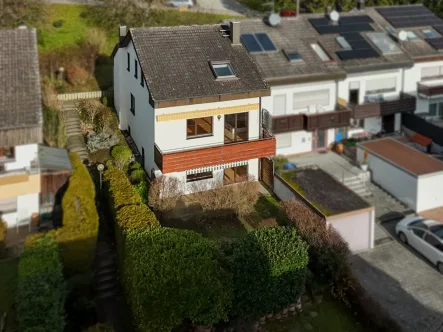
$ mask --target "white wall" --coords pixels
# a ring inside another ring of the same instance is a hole
[[[274,192],[280,200],[289,200],[295,197],[295,194],[281,181],[275,176],[274,177],[274,186],[273,190]]]
[[[155,126],[154,110],[149,103],[149,92],[145,83],[143,88],[140,83],[142,74],[140,65],[138,62],[138,75],[135,79],[135,65],[134,60],[137,59],[134,47],[131,41],[127,47],[119,49],[114,59],[114,91],[115,105],[120,121],[120,129],[125,130],[130,126],[131,132],[131,136],[136,144],[141,155],[143,147],[145,151],[145,168],[148,173],[154,166],[154,148]],[[131,101],[130,96],[131,92],[134,96],[135,100],[135,117],[130,111]],[[127,52],[130,52],[130,72],[127,71]]]
[[[422,68],[428,67],[443,66],[443,61],[437,61],[433,62],[415,62],[413,67],[409,69],[406,69],[404,75],[404,92],[415,94],[417,89],[417,82],[421,81],[421,72]],[[443,85],[443,80],[441,80],[441,81]]]
[[[39,213],[39,193],[34,194],[29,194],[17,197],[17,211],[9,212],[11,213],[2,214],[2,219],[7,223],[7,228],[11,228],[17,226],[17,219],[19,214],[21,219],[19,224],[25,224],[30,221],[33,213]]]
[[[432,173],[434,174],[423,175],[418,177],[418,181],[417,206],[416,211],[419,212],[439,207],[443,207],[443,172]]]
[[[312,143],[313,135],[311,132],[303,131],[295,131],[297,132],[292,132],[280,134],[276,134],[277,146],[276,151],[277,155],[290,155],[304,153],[312,151]],[[281,140],[282,136],[287,136],[288,134],[291,138],[291,145],[284,147],[278,147],[279,137]]]
[[[354,253],[360,252],[372,249],[374,245],[374,227],[375,213],[373,209],[369,211],[365,211],[357,214],[349,215],[345,215],[342,217],[334,218],[331,220],[327,220],[327,223],[331,225],[341,236],[348,244],[351,251]]]
[[[411,175],[400,168],[396,167],[380,158],[372,154],[368,150],[367,165],[372,174],[372,180],[409,207],[415,211],[417,207],[417,177]],[[357,147],[357,160],[361,163],[364,157],[364,152],[362,147]]]
[[[187,139],[187,119],[174,120],[170,121],[161,121],[159,123],[155,117],[155,142],[163,152],[179,149],[184,149],[196,147],[202,147],[206,145],[220,145],[224,144],[224,136],[225,116],[222,114],[219,121],[216,115],[212,117],[213,125],[213,135],[205,137]],[[247,99],[220,102],[162,108],[155,110],[155,116],[195,111],[252,104],[259,104],[259,98],[251,98]],[[249,121],[248,133],[249,139],[258,139],[260,136],[260,112],[258,110],[248,112],[248,123]]]
[[[338,82],[338,97],[342,98],[347,101],[349,101],[349,87],[351,82],[359,82],[360,86],[359,91],[359,103],[363,103],[365,95],[366,89],[366,82],[369,80],[378,79],[382,80],[391,77],[396,77],[396,92],[386,93],[382,95],[387,99],[391,97],[398,97],[402,89],[402,69],[398,69],[394,70],[382,71],[374,72],[367,72],[363,73],[349,74],[345,80]]]
[[[27,145],[21,145],[15,147],[15,161],[5,164],[5,169],[8,171],[21,169],[30,167],[31,161],[36,159],[38,156],[38,144],[31,144]]]
[[[382,127],[382,118],[380,117],[371,117],[373,118],[368,118],[364,119],[364,130],[365,132],[369,132],[375,134],[381,131]]]

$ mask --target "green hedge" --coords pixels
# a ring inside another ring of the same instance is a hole
[[[104,172],[104,178],[107,183],[107,187],[111,201],[112,206],[116,213],[121,207],[128,205],[138,205],[142,203],[141,198],[127,177],[124,171],[117,168],[110,168]]]
[[[63,227],[49,232],[60,246],[60,250],[65,273],[69,276],[86,272],[91,270],[95,255],[95,248],[97,239],[99,220],[95,202],[95,189],[94,184],[85,165],[84,166],[77,153],[70,153],[69,155],[73,169],[73,172],[69,179],[68,187],[62,199],[62,210],[63,216],[62,221]],[[42,235],[38,234],[28,238],[26,245],[30,245]]]
[[[217,322],[221,319],[227,319],[227,314],[232,298],[231,275],[222,269],[219,263],[219,251],[214,242],[193,231],[157,227],[144,230],[129,231],[126,238],[125,261],[123,274],[125,287],[138,330],[145,332],[168,332],[188,318],[195,324],[212,324]]]
[[[45,236],[35,241],[32,245],[26,247],[20,258],[19,267],[17,298],[17,314],[19,329],[22,332],[38,332],[42,331],[63,332],[65,324],[64,315],[64,303],[66,292],[65,283],[63,279],[62,269],[62,265],[57,245],[51,236]]]
[[[148,227],[159,227],[160,224],[155,215],[146,205],[142,204],[143,205],[135,205],[125,206],[120,209],[117,213],[117,222],[124,232],[130,231],[131,230],[144,229]]]

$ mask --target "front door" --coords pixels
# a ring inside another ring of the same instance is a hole
[[[327,134],[326,130],[318,130],[313,133],[313,150],[316,151],[321,150],[325,150],[327,147]]]
[[[395,114],[390,114],[392,115],[383,116],[382,119],[382,130],[386,133],[393,133],[395,130]]]

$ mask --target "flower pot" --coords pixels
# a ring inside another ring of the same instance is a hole
[[[264,325],[266,322],[266,316],[264,316],[260,318],[259,323],[260,325]]]
[[[368,165],[366,164],[361,164],[360,166],[363,171],[366,172],[368,169]]]
[[[343,153],[344,147],[343,143],[337,143],[335,147],[335,149],[338,154],[342,154]]]

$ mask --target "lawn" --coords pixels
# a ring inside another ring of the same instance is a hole
[[[280,321],[275,320],[266,324],[264,330],[268,332],[293,332],[297,331],[302,332],[306,331],[319,332],[364,332],[365,330],[353,315],[348,308],[344,307],[333,300],[326,298],[319,305],[314,305],[308,309],[305,308],[303,312],[294,316],[289,316],[286,320]],[[313,329],[305,328],[308,323]],[[315,318],[310,315],[318,314]]]
[[[0,317],[5,311],[7,314],[7,321],[6,328],[5,332],[10,332],[14,331],[15,320],[13,307],[15,300],[17,284],[18,268],[18,259],[14,259],[4,262],[0,263]]]

